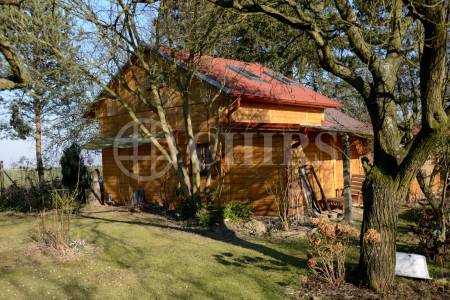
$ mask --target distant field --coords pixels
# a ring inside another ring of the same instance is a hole
[[[6,169],[5,172],[5,187],[11,186],[13,181],[20,186],[26,185],[30,185],[30,183],[36,184],[38,181],[37,171],[28,169]],[[54,168],[45,171],[45,176],[46,180],[51,180],[61,176],[61,168]]]
[[[5,172],[5,186],[6,188],[12,185],[13,180],[18,186],[29,185],[31,183],[36,184],[38,181],[37,171],[33,169],[6,169]],[[54,168],[50,169],[45,169],[45,180],[51,181],[54,179],[62,177],[61,172],[61,168]],[[101,167],[89,167],[93,170],[97,168],[102,171]]]

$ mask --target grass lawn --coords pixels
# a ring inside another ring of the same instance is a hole
[[[302,240],[294,244],[272,243],[249,239],[244,240],[231,236],[223,241],[184,231],[176,225],[156,216],[114,211],[83,212],[83,214],[74,220],[72,236],[81,238],[100,247],[95,257],[86,256],[77,260],[63,261],[34,252],[30,248],[33,243],[30,236],[33,227],[38,226],[39,218],[21,215],[0,215],[0,299],[18,298],[49,299],[91,299],[155,298],[160,299],[189,298],[230,298],[265,299],[282,297],[286,285],[295,285],[299,274],[305,271],[304,250],[305,246]]]
[[[85,211],[72,222],[72,238],[83,239],[99,248],[95,254],[89,254],[73,259],[65,260],[42,254],[34,248],[30,232],[39,225],[39,218],[27,215],[0,213],[0,299],[179,299],[271,299],[286,298],[286,292],[297,288],[299,275],[307,273],[305,258],[306,241],[302,239],[286,242],[247,237],[239,238],[232,234],[227,235],[208,232],[188,232],[177,224],[151,214],[131,214],[125,211],[99,209],[95,211]],[[356,265],[358,255],[356,246],[350,251],[349,266]],[[432,275],[449,271],[438,266],[431,266]]]

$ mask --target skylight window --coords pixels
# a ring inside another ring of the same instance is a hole
[[[298,82],[291,79],[279,73],[274,72],[270,71],[263,71],[264,74],[280,82],[290,86],[298,86],[299,84]]]
[[[226,66],[233,71],[249,79],[257,81],[264,81],[264,79],[249,71],[245,70],[245,68],[229,64],[229,65]]]

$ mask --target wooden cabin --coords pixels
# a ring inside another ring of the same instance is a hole
[[[343,188],[343,169],[341,135],[348,133],[351,147],[350,168],[351,175],[364,175],[360,158],[368,154],[371,132],[370,126],[360,122],[339,111],[341,104],[310,89],[262,65],[215,57],[203,56],[198,64],[195,77],[189,88],[189,100],[194,132],[209,133],[217,128],[221,129],[221,155],[213,176],[214,186],[218,191],[218,205],[234,199],[250,204],[257,215],[277,215],[277,210],[273,195],[267,191],[267,183],[279,173],[281,168],[292,162],[293,158],[299,160],[298,164],[312,164],[327,197],[335,197],[337,192]],[[99,121],[100,135],[84,147],[88,149],[101,149],[104,179],[104,190],[106,202],[118,205],[128,205],[133,193],[139,190],[143,192],[146,201],[174,208],[179,204],[179,192],[174,172],[170,167],[162,176],[152,176],[152,171],[162,166],[151,167],[152,163],[146,156],[155,151],[154,146],[131,130],[136,129],[127,109],[103,92],[85,116]],[[119,73],[109,86],[124,99],[133,110],[138,118],[157,119],[155,113],[137,99],[134,93],[146,83],[141,69],[131,61]],[[169,96],[164,104],[167,118],[175,134],[180,149],[186,149],[181,94],[170,83],[163,90]],[[291,196],[292,210],[303,211],[305,204],[300,193],[293,186]],[[168,59],[168,53],[163,49],[151,49],[148,61]],[[204,154],[209,147],[207,139],[199,137],[197,150]],[[129,143],[113,144],[118,136],[125,137]],[[219,93],[219,97],[212,104],[204,99]],[[185,72],[182,59],[178,63],[179,72]]]

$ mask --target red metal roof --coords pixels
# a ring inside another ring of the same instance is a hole
[[[280,104],[312,107],[335,108],[342,108],[341,104],[304,86],[298,82],[288,78],[273,70],[260,64],[203,55],[196,62],[198,69],[198,75],[216,87],[223,88],[225,92],[234,96],[240,96],[242,100],[248,100],[264,102],[269,102],[273,104]],[[181,59],[180,65],[189,57],[189,52],[177,51],[175,55]],[[159,52],[163,57],[170,58],[170,49],[163,47],[159,47]]]
[[[304,106],[310,107],[339,108],[343,105],[304,86],[299,83],[284,76],[276,72],[271,69],[256,63],[248,63],[240,61],[222,58],[207,56],[203,56],[199,65],[199,72],[230,89],[230,94],[237,96],[241,96],[243,100],[248,99],[254,101],[260,101],[269,102],[275,104],[282,104]],[[251,76],[256,75],[256,77]]]

